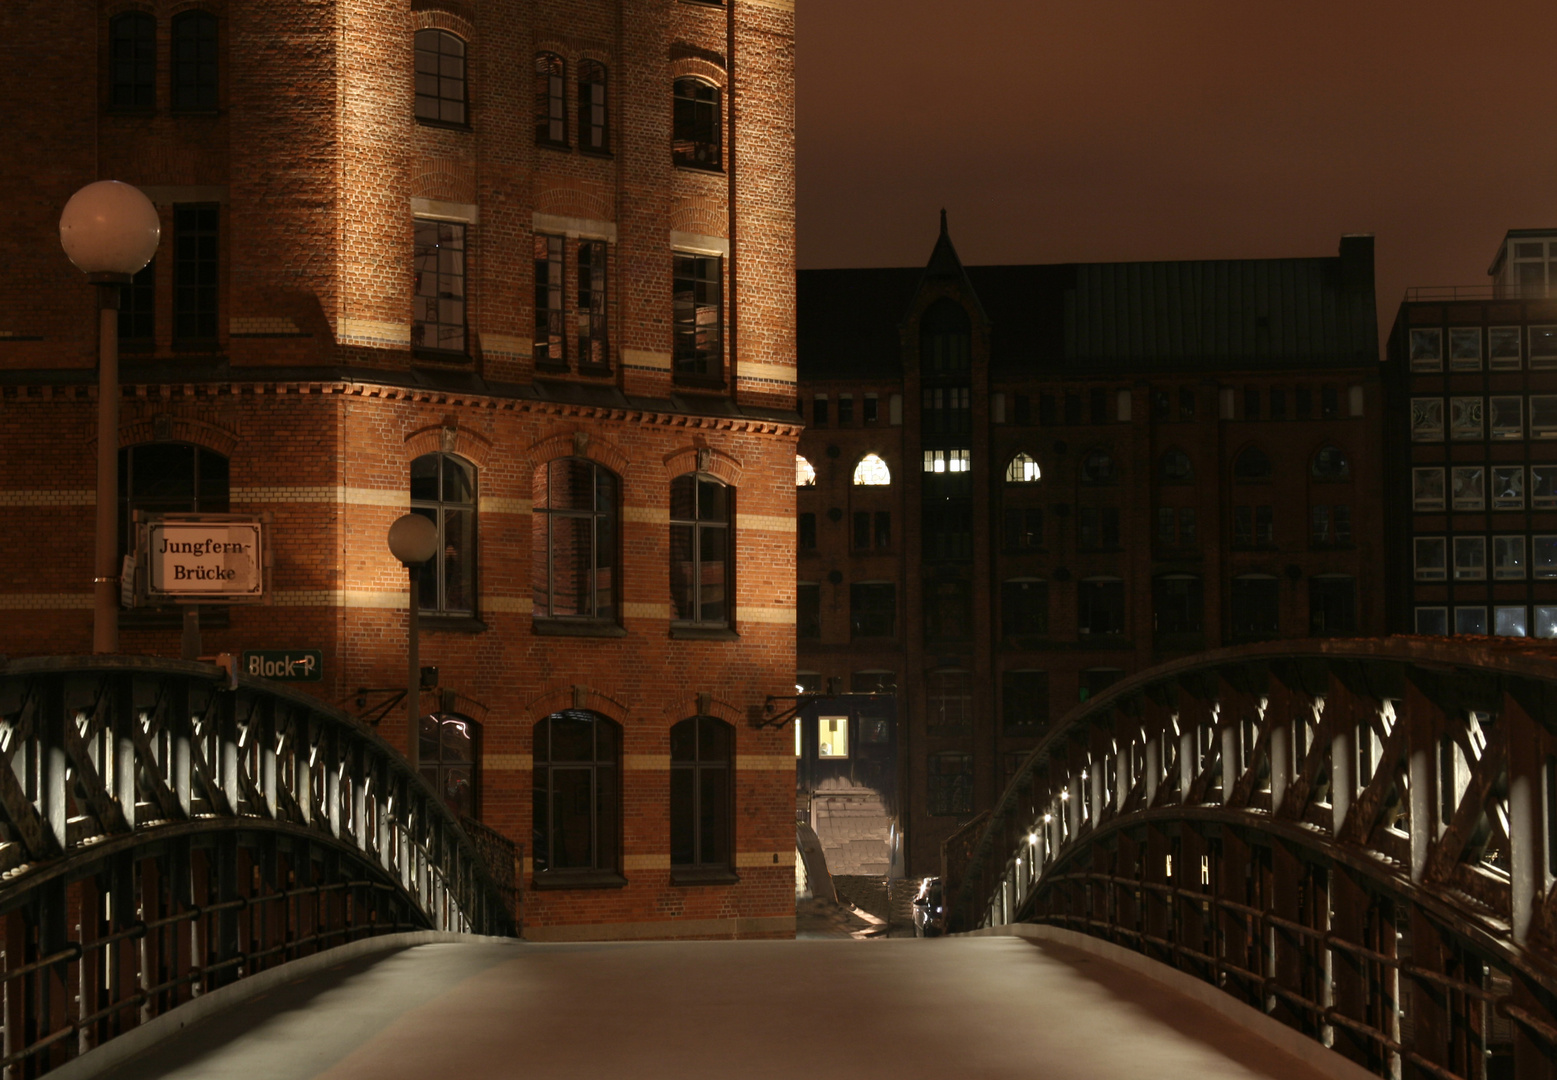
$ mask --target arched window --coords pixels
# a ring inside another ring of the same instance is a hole
[[[733,869],[733,766],[734,729],[728,724],[710,716],[688,718],[670,728],[670,841],[672,874],[679,868],[730,875]]]
[[[456,35],[442,30],[425,29],[417,31],[415,38],[415,116],[419,120],[456,124],[466,124],[466,43]]]
[[[607,69],[602,63],[588,58],[580,62],[578,70],[578,128],[581,151],[607,154],[610,150],[609,140],[607,84]]]
[[[619,480],[612,472],[585,458],[565,457],[548,462],[536,471],[532,504],[533,614],[536,619],[558,618],[606,621],[615,619],[617,613]]]
[[[1314,480],[1324,482],[1345,482],[1351,480],[1349,461],[1343,450],[1335,446],[1327,446],[1320,449],[1314,456],[1311,462],[1311,475]]]
[[[920,322],[920,359],[922,371],[926,374],[950,374],[967,372],[971,361],[971,322],[965,307],[948,298],[943,298],[926,310]]]
[[[1041,478],[1041,470],[1037,462],[1031,457],[1025,453],[1019,452],[1011,460],[1006,471],[1005,478],[1008,483],[1037,483]]]
[[[676,621],[710,627],[728,627],[732,619],[734,558],[730,540],[734,489],[713,477],[702,474],[688,474],[672,480],[670,500],[670,579],[672,598],[672,618]]]
[[[868,453],[861,458],[853,472],[853,485],[858,486],[885,486],[891,483],[890,470],[883,459],[875,453]]]
[[[419,602],[423,610],[433,613],[470,614],[474,612],[476,543],[476,522],[475,469],[470,463],[451,454],[433,453],[418,457],[411,463],[410,480],[411,511],[432,520],[438,529],[438,553],[419,569]]]
[[[1113,458],[1107,451],[1095,450],[1087,454],[1081,465],[1080,477],[1082,484],[1095,485],[1114,483],[1118,478],[1117,472]]]
[[[565,63],[562,57],[549,51],[536,54],[534,65],[535,130],[537,143],[565,147],[568,143],[565,104]]]
[[[1181,450],[1175,448],[1165,452],[1159,460],[1159,481],[1165,484],[1185,484],[1192,483],[1194,479],[1193,465],[1189,457]]]
[[[674,165],[716,171],[722,170],[721,89],[696,77],[676,79],[673,88],[673,111],[672,156]]]
[[[439,793],[447,809],[461,817],[480,818],[479,781],[480,725],[469,717],[453,713],[442,713],[423,716],[419,723],[419,766],[421,774]]]
[[[184,513],[226,513],[229,509],[229,463],[227,457],[209,449],[186,443],[167,442],[143,444],[122,448],[118,452],[118,487],[120,556],[135,549],[134,514],[137,510],[147,514]]]
[[[111,76],[110,105],[113,109],[135,110],[155,108],[156,40],[156,22],[153,16],[145,12],[131,11],[114,16],[109,24]]]
[[[171,43],[172,109],[180,111],[215,111],[218,107],[218,20],[213,14],[199,10],[188,10],[174,17],[171,26]]]
[[[586,710],[564,710],[539,721],[533,728],[533,820],[535,874],[612,873],[618,871],[619,839],[621,826],[619,773],[620,727],[607,718]]]
[[[817,480],[815,469],[805,457],[797,454],[795,459],[796,487],[815,487]]]
[[[1235,461],[1233,471],[1235,481],[1243,482],[1256,482],[1272,479],[1273,467],[1270,459],[1266,453],[1258,447],[1250,446],[1241,452]]]

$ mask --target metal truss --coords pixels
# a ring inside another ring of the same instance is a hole
[[[315,699],[256,679],[237,679],[212,665],[125,657],[27,659],[0,665],[0,980],[4,1027],[0,1066],[6,1079],[36,1076],[200,994],[283,962],[376,934],[424,929],[504,935],[514,933],[512,883],[496,881],[475,844],[428,784],[410,771],[402,756],[364,725]]]
[[[954,930],[1022,921],[1056,925],[1110,940],[1209,981],[1384,1077],[1553,1080],[1557,1067],[1557,651],[1530,643],[1394,638],[1273,643],[1209,653],[1140,673],[1070,712],[1031,753],[987,819],[969,823],[943,849]]]

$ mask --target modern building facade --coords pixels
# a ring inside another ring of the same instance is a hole
[[[4,76],[19,110],[5,172],[17,196],[6,244],[12,296],[0,323],[0,488],[10,560],[0,579],[0,651],[12,656],[90,651],[96,340],[92,290],[59,251],[58,214],[73,190],[102,177],[139,185],[158,207],[164,232],[156,258],[124,292],[119,506],[127,550],[136,513],[227,512],[266,516],[274,560],[266,603],[204,610],[203,652],[318,648],[324,679],[300,687],[381,721],[379,733],[404,746],[402,711],[380,707],[406,679],[407,577],[385,546],[389,522],[410,510],[438,524],[439,552],[420,574],[421,662],[439,673],[422,698],[422,772],[460,812],[522,846],[526,933],[539,938],[793,934],[793,760],[786,733],[752,726],[769,696],[790,692],[793,677],[795,377],[793,334],[793,12],[790,0],[674,0],[106,2],[26,6],[5,19],[12,37],[50,44]],[[145,605],[121,614],[121,651],[178,657],[180,612]]]
[[[1396,316],[1386,352],[1391,403],[1387,422],[1391,629],[1403,633],[1557,637],[1557,229],[1508,231],[1489,269],[1490,282],[1484,286],[1410,289]]]
[[[1381,404],[1371,236],[1344,236],[1338,257],[1195,262],[964,267],[943,227],[925,268],[802,271],[799,277],[800,390],[807,423],[797,464],[799,684],[817,695],[809,714],[850,714],[848,695],[896,691],[897,797],[909,874],[937,873],[940,841],[992,800],[1052,719],[1128,672],[1210,647],[1271,638],[1382,632]]]

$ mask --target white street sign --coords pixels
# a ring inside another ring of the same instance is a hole
[[[148,593],[152,597],[191,601],[261,599],[264,589],[262,526],[259,522],[166,520],[149,522],[145,527],[145,543],[141,553],[148,569]]]

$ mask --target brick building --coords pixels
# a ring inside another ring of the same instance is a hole
[[[1338,257],[1196,262],[963,267],[942,220],[942,231],[925,268],[803,271],[799,276],[800,391],[807,422],[798,477],[799,683],[820,694],[897,692],[897,809],[908,839],[907,873],[936,873],[941,839],[990,802],[1051,720],[1128,672],[1206,648],[1268,638],[1380,632],[1385,624],[1381,511],[1381,396],[1370,237],[1343,237]],[[811,712],[850,713],[848,699],[811,704]]]
[[[1510,230],[1500,244],[1484,286],[1411,289],[1398,311],[1387,348],[1388,383],[1393,403],[1387,422],[1389,516],[1391,630],[1405,633],[1557,637],[1557,230]]]
[[[55,228],[69,194],[99,177],[140,185],[162,214],[162,247],[124,297],[120,513],[194,511],[270,514],[274,567],[269,604],[204,611],[204,652],[318,647],[329,701],[367,709],[405,679],[406,577],[384,542],[389,522],[414,508],[440,524],[441,552],[421,575],[422,663],[440,669],[421,734],[424,771],[458,809],[525,846],[526,928],[534,937],[783,936],[793,933],[793,759],[784,735],[747,722],[793,681],[795,371],[793,341],[793,6],[790,0],[456,0],[108,1],[20,7],[0,17],[11,40],[47,43],[7,70],[14,146],[3,168],[15,193],[6,260],[12,284],[0,323],[0,489],[9,559],[0,576],[0,651],[14,656],[91,650],[91,544],[93,514],[96,339],[92,289],[62,255]],[[147,607],[122,613],[121,651],[178,657],[178,612]],[[397,746],[407,735],[393,709],[379,728]]]

